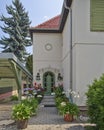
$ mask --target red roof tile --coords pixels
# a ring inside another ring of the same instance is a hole
[[[47,21],[37,26],[31,28],[34,29],[58,29],[59,27],[59,20],[60,22],[61,15],[59,15],[55,17],[51,19],[50,19]]]

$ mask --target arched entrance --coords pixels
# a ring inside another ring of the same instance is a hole
[[[53,88],[55,84],[55,77],[54,73],[53,73],[49,71],[47,72],[45,72],[43,76],[43,86],[45,90],[45,94],[50,95],[51,93],[52,91],[53,93]]]

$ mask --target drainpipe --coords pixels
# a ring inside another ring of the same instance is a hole
[[[69,45],[70,51],[70,86],[69,88],[72,92],[73,90],[73,60],[72,47],[72,10],[70,6],[69,8],[66,4],[66,1],[68,0],[65,0],[64,2],[64,6],[68,11],[69,9],[70,15],[70,41]],[[72,95],[70,92],[69,97],[69,99],[72,103],[73,101]]]

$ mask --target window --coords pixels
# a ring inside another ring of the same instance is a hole
[[[91,15],[90,20],[91,24],[90,22],[91,29],[90,27],[91,31],[104,31],[104,0],[90,0],[90,8],[91,14],[89,15]]]

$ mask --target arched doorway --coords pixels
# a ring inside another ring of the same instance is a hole
[[[51,93],[52,91],[53,93],[53,88],[55,84],[55,77],[54,73],[53,73],[49,71],[47,72],[45,72],[43,76],[43,86],[45,90],[45,94],[50,95]]]

